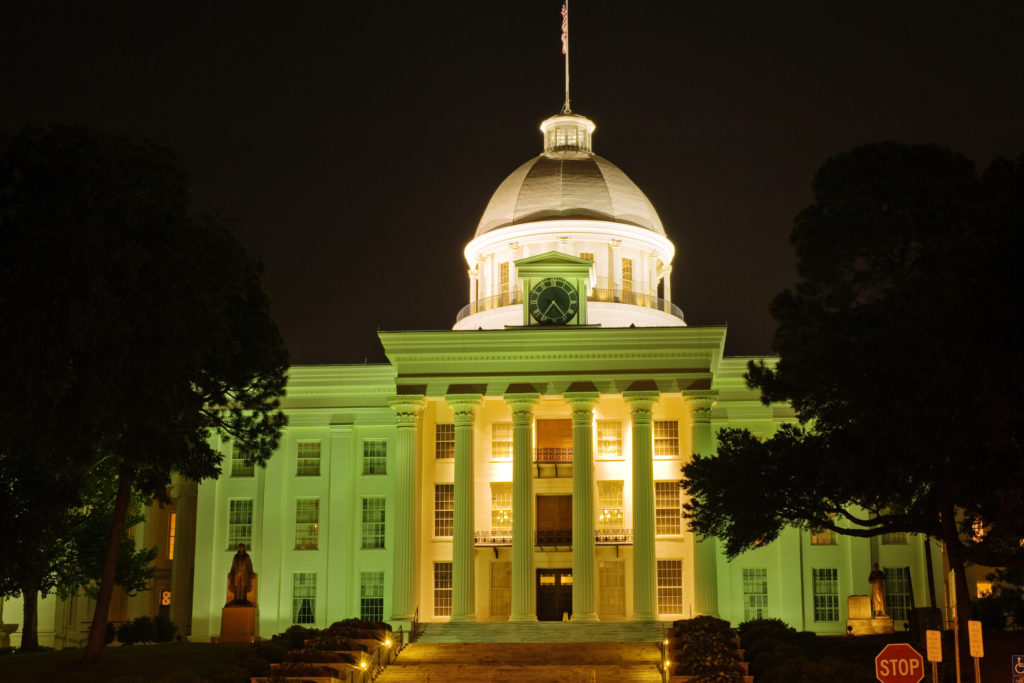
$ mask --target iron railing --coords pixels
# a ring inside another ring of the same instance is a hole
[[[477,530],[474,535],[475,539],[475,545],[480,546],[512,546],[512,533],[510,529],[489,529],[487,530]]]
[[[534,449],[534,463],[571,463],[573,458],[573,451],[572,447],[539,447]]]
[[[572,530],[536,530],[536,546],[541,547],[572,546]]]
[[[632,529],[595,529],[595,543],[599,545],[629,545],[633,543],[633,533]]]

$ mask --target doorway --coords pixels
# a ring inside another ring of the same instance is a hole
[[[572,586],[573,580],[571,567],[561,569],[537,569],[537,617],[539,621],[561,621],[564,614],[572,617]]]

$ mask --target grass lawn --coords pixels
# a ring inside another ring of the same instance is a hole
[[[226,683],[231,680],[248,681],[248,674],[243,669],[245,661],[250,661],[250,646],[246,644],[206,644],[170,643],[120,647],[106,647],[102,659],[110,667],[100,671],[75,671],[67,666],[80,659],[83,652],[80,648],[22,654],[18,653],[0,655],[0,682],[45,682],[68,681],[74,683],[99,683],[121,679],[141,681],[156,681],[179,674],[183,682],[192,678],[184,672],[194,672],[201,676]]]

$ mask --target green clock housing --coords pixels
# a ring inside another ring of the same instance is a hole
[[[528,309],[531,316],[540,324],[559,325],[568,324],[576,315],[579,309],[579,295],[575,286],[566,279],[554,277],[548,277],[537,282],[530,290],[528,301]]]

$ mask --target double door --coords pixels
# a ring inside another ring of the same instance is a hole
[[[537,569],[537,617],[539,621],[561,621],[564,615],[571,617],[572,613],[572,586],[573,580],[571,567],[561,569]]]

